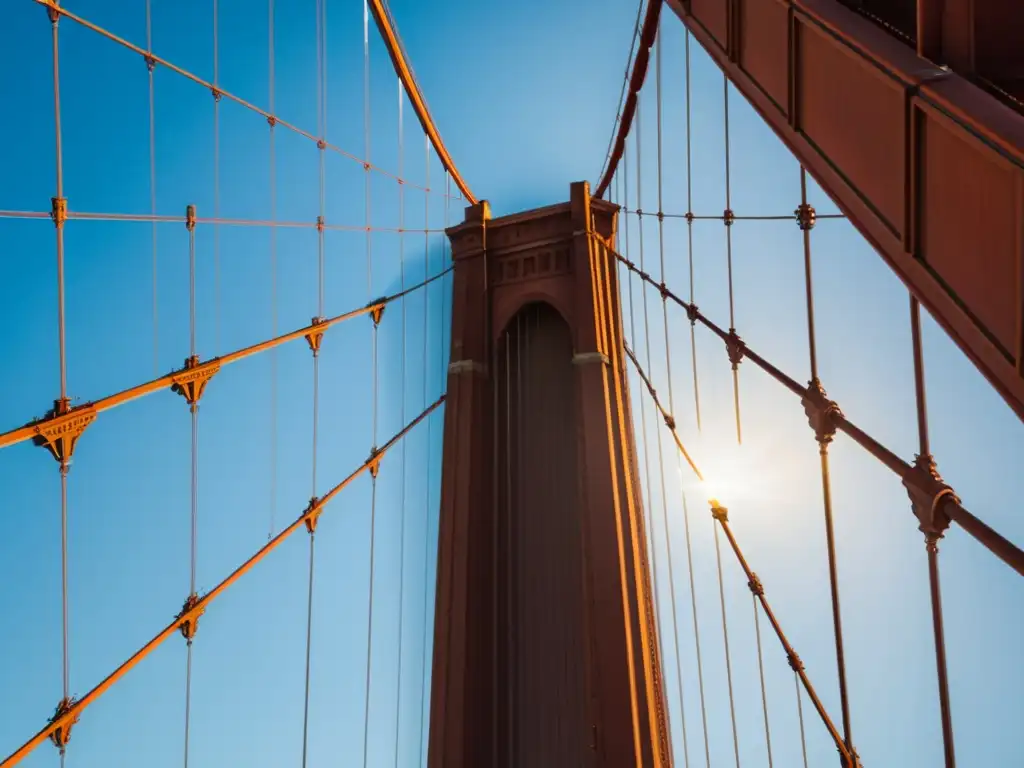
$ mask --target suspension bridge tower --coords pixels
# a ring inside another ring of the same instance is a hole
[[[621,318],[614,256],[617,206],[591,197],[587,183],[574,183],[569,202],[492,220],[486,200],[466,209],[466,221],[448,230],[455,265],[451,352],[445,422],[429,752],[429,766],[658,766],[670,764],[669,740],[632,424],[622,350]]]

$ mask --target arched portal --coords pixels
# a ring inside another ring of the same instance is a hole
[[[547,303],[531,303],[519,310],[499,336],[496,347],[496,449],[497,537],[499,644],[499,739],[513,766],[584,766],[590,747],[587,736],[586,681],[585,576],[577,446],[578,411],[574,389],[573,348],[570,329],[559,313]]]

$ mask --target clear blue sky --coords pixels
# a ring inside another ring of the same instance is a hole
[[[436,121],[465,177],[498,215],[566,199],[570,180],[596,179],[611,129],[636,7],[609,0],[505,3],[392,1],[392,8]],[[162,392],[101,415],[80,442],[69,482],[71,690],[81,696],[171,619],[189,590],[189,418],[181,398]],[[704,434],[694,428],[687,320],[669,307],[674,393],[681,433],[709,473],[722,479],[735,531],[831,714],[839,721],[816,449],[797,401],[746,363],[741,370],[745,446],[732,449],[731,381],[724,350],[706,334],[697,333]],[[898,480],[841,436],[832,448],[837,535],[855,741],[866,766],[935,766],[941,754],[923,541]],[[195,647],[191,756],[194,765],[297,765],[301,749],[307,542],[300,532],[216,602],[202,621]],[[198,587],[207,591],[266,540],[274,506],[278,528],[295,518],[310,496],[312,362],[300,341],[279,352],[276,504],[271,502],[271,358],[265,354],[222,371],[209,386],[201,411]],[[154,364],[150,224],[70,222],[66,229],[69,393],[86,402],[179,366],[188,352],[187,237],[180,222],[158,227],[159,346]],[[23,444],[0,451],[0,754],[6,755],[43,724],[61,695],[59,483],[56,465],[42,450]],[[813,231],[821,379],[847,415],[909,461],[916,448],[907,292],[846,222],[826,221]],[[441,414],[408,440],[403,531],[401,453],[386,459],[379,480],[369,765],[394,765],[396,714],[400,708],[399,765],[417,766],[423,669],[424,535],[435,530]],[[1022,764],[1009,744],[1024,715],[1020,578],[955,529],[941,545],[957,756],[969,768]],[[138,56],[66,20],[61,27],[65,191],[72,211],[149,213],[147,70]],[[318,532],[309,741],[311,766],[360,763],[364,717],[370,485],[364,477],[329,507]],[[928,317],[924,329],[933,449],[942,472],[972,512],[1021,543],[1022,425]],[[0,427],[6,430],[46,411],[58,389],[54,238],[49,222],[0,220],[0,324],[6,361]],[[26,0],[7,8],[0,44],[6,119],[0,125],[0,209],[45,211],[55,190],[49,24],[44,11]],[[73,733],[68,765],[169,766],[181,764],[185,650],[176,636],[89,709]],[[790,222],[738,222],[733,230],[737,328],[749,344],[799,380],[808,376],[799,230]],[[262,228],[220,227],[220,333],[217,339],[212,227],[197,228],[199,355],[209,358],[271,334],[269,232]],[[369,321],[362,318],[329,332],[321,355],[318,494],[364,460],[373,441]],[[205,89],[161,68],[156,69],[157,212],[178,215],[192,202],[204,217],[213,213],[213,107]],[[400,305],[389,306],[380,330],[380,442],[423,406],[443,387],[445,285],[429,292],[427,358],[424,366],[423,295],[408,299],[405,356]],[[733,209],[739,214],[788,214],[799,203],[798,165],[735,93],[732,102]],[[258,114],[221,102],[221,212],[224,217],[269,217],[267,124]],[[363,156],[361,2],[328,2],[328,139]],[[690,496],[713,766],[732,763],[710,515]],[[399,288],[399,236],[374,234],[371,291],[362,233],[326,233],[326,314],[333,315]],[[277,112],[313,132],[316,126],[315,2],[277,3]],[[749,591],[728,556],[725,585],[743,765],[766,765]],[[717,215],[724,207],[721,76],[695,46],[693,58],[694,212]],[[259,105],[267,105],[267,16],[264,4],[221,0],[220,83]],[[212,78],[211,3],[153,1],[154,51],[184,68]],[[664,434],[689,754],[693,766],[703,762],[679,488],[669,441]],[[686,211],[681,25],[665,14],[665,212]],[[280,330],[303,326],[317,311],[316,232],[284,229],[278,234]],[[278,131],[278,218],[310,222],[318,213],[317,152],[309,141]],[[398,166],[397,86],[386,52],[371,28],[372,161],[392,171]],[[800,765],[791,672],[762,621],[775,766]],[[727,325],[725,242],[720,222],[695,224],[696,300],[709,317]],[[678,766],[684,764],[654,438],[658,427],[648,403],[647,418],[668,691]],[[363,172],[358,163],[327,153],[327,221],[363,224]],[[144,4],[115,0],[69,7],[144,47]],[[656,209],[653,79],[643,95],[643,208]],[[665,223],[666,281],[686,294],[685,223]],[[660,298],[648,294],[653,373],[663,396],[667,388]],[[398,184],[373,175],[373,224],[398,225]],[[405,176],[423,183],[423,140],[406,109]],[[805,702],[811,765],[833,764],[834,750]],[[406,274],[424,274],[424,237],[405,237]],[[407,227],[423,227],[423,194],[407,191]],[[658,275],[657,227],[644,224],[645,260]],[[56,750],[43,744],[24,765],[56,766]],[[431,236],[429,270],[443,264],[443,239]],[[433,194],[430,228],[444,226],[443,197]],[[402,537],[406,542],[403,602],[398,578]],[[636,219],[630,224],[630,256],[639,259]],[[819,213],[835,207],[811,187]],[[400,646],[403,666],[399,707],[397,669]],[[432,612],[432,554],[426,600]]]

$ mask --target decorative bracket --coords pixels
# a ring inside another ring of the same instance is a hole
[[[745,344],[736,332],[734,328],[731,328],[725,340],[729,360],[732,366],[733,370],[737,369],[744,356],[746,349]]]
[[[303,514],[305,525],[307,530],[310,535],[314,534],[323,508],[320,504],[318,497],[312,497],[306,509]]]
[[[377,477],[381,460],[383,456],[382,452],[375,446],[373,446],[366,463],[371,476],[374,480]]]
[[[200,598],[193,592],[187,598],[183,605],[183,607],[177,618],[181,618],[187,614],[195,613],[191,617],[186,619],[180,626],[181,633],[190,645],[198,629],[198,622],[204,611]]]
[[[209,381],[220,369],[220,361],[216,359],[201,364],[197,356],[192,356],[186,359],[183,370],[172,376],[172,391],[183,396],[191,407],[195,408],[198,402],[202,396]]]
[[[842,412],[837,404],[829,399],[819,380],[815,378],[810,381],[802,399],[803,406],[811,427],[820,446],[825,447],[833,441],[836,431],[835,416],[842,416]]]
[[[324,333],[324,329],[319,327],[325,323],[325,318],[317,316],[311,319],[311,330],[304,336],[314,356],[318,356],[322,340]]]
[[[381,297],[370,304],[370,317],[375,327],[379,326],[386,306],[386,299]]]
[[[58,229],[62,228],[67,219],[67,199],[60,197],[53,197],[51,200],[51,218]]]
[[[960,500],[952,489],[942,479],[937,470],[935,462],[931,455],[926,454],[917,456],[914,465],[902,476],[902,481],[909,494],[912,509],[919,522],[919,530],[924,533],[929,546],[934,546],[948,528],[951,521],[944,508],[947,503],[959,504]]]
[[[50,741],[59,749],[63,752],[70,738],[72,728],[78,721],[78,716],[74,715],[63,724],[57,727],[50,735]],[[64,697],[58,704],[53,715],[50,719],[50,723],[54,722],[68,714],[72,709],[76,702],[73,697]]]
[[[748,587],[754,596],[761,597],[764,595],[764,589],[762,584],[756,573],[752,572],[750,579],[748,582]]]
[[[816,225],[816,212],[813,206],[803,202],[794,212],[799,228],[803,231],[810,231]]]
[[[728,509],[720,504],[720,502],[716,499],[710,499],[712,518],[722,523],[728,523]]]
[[[78,440],[84,431],[97,417],[98,413],[91,404],[70,410],[67,398],[55,401],[53,409],[48,413],[44,422],[36,426],[33,440],[36,445],[45,447],[62,466],[66,467],[71,459]]]

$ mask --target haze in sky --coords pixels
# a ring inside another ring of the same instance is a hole
[[[313,358],[301,339],[223,369],[209,385],[200,407],[197,590],[207,592],[443,392],[451,282],[446,279],[387,307],[380,325],[375,376],[371,321],[363,316],[330,329],[321,351],[315,487],[313,483]],[[499,215],[566,200],[572,180],[598,181],[612,129],[636,12],[635,4],[609,0],[393,2],[392,11],[444,141],[471,188]],[[369,766],[420,765],[430,650],[443,408],[382,461],[375,503],[372,663],[366,690],[371,522],[371,479],[360,477],[325,512],[317,531],[308,736],[310,766],[360,765],[366,728]],[[180,367],[189,352],[188,204],[203,217],[271,219],[270,127],[261,115],[222,98],[216,151],[212,93],[164,67],[154,70],[156,211],[178,219],[156,225],[145,222],[71,220],[66,227],[67,386],[76,403],[91,401]],[[696,429],[689,326],[684,313],[623,276],[626,334],[665,400],[670,388],[665,349],[670,343],[672,400],[681,438],[721,488],[734,530],[833,720],[840,721],[817,449],[798,400],[747,363],[740,370],[744,446],[735,446],[731,373],[721,342],[697,329],[702,431]],[[69,480],[70,692],[83,695],[175,617],[190,589],[190,419],[185,401],[166,390],[101,414],[79,442]],[[325,221],[324,250],[323,315],[334,316],[440,272],[449,263],[441,228],[461,220],[464,200],[445,198],[445,174],[403,99],[387,54],[371,22],[369,144],[363,118],[363,6],[358,0],[326,2],[326,139],[357,159],[325,151]],[[866,767],[931,768],[942,756],[924,543],[898,479],[841,435],[830,450],[854,743]],[[215,602],[202,618],[193,651],[190,759],[195,766],[281,766],[301,763],[309,543],[301,530]],[[681,492],[687,491],[711,765],[731,765],[733,748],[712,521],[691,475],[676,470],[675,448],[635,376],[630,383],[658,581],[665,677],[676,765],[705,764]],[[306,223],[295,228],[200,224],[196,229],[197,351],[204,360],[305,325],[318,313],[319,160],[315,142],[279,127],[275,131],[276,220]],[[846,220],[824,220],[812,232],[819,360],[823,384],[850,419],[909,461],[917,448],[907,292]],[[0,451],[0,751],[5,757],[43,726],[62,695],[59,474],[53,459],[23,442]],[[1021,579],[955,528],[940,545],[953,711],[959,764],[981,768],[1020,765],[1013,735],[1024,718]],[[64,188],[71,212],[150,214],[148,73],[141,56],[66,19],[59,29]],[[1021,423],[943,333],[925,317],[925,355],[933,450],[941,472],[971,511],[1016,543],[1024,542]],[[0,320],[4,358],[0,429],[11,429],[50,409],[59,385],[54,227],[47,219],[0,218]],[[0,38],[5,120],[0,121],[0,211],[47,212],[56,189],[50,27],[43,7],[23,1],[6,8]],[[185,642],[175,635],[88,709],[72,733],[67,766],[176,766],[183,755]],[[751,347],[801,382],[809,377],[801,237],[795,221],[738,221],[732,229],[736,329]],[[790,215],[799,202],[799,166],[738,93],[729,92],[732,209],[739,215]],[[317,2],[277,0],[274,21],[274,111],[285,121],[317,133]],[[723,549],[724,591],[742,765],[767,765],[751,596],[739,567]],[[692,211],[719,216],[725,207],[723,77],[695,43],[691,53]],[[265,109],[270,105],[268,5],[247,0],[219,0],[216,73],[219,86]],[[684,27],[668,10],[663,17],[661,208],[672,215],[687,211]],[[153,51],[208,80],[214,79],[213,5],[205,0],[151,0]],[[760,624],[774,765],[803,765],[792,673],[765,621]],[[652,77],[642,95],[640,159],[633,136],[611,198],[631,209],[658,210],[657,98]],[[694,294],[704,314],[728,326],[725,229],[719,220],[693,224]],[[686,222],[643,217],[645,267],[685,297],[690,291]],[[145,2],[69,3],[68,8],[140,47],[147,46]],[[834,765],[834,745],[803,699],[809,765]],[[639,262],[641,231],[635,214],[621,229],[619,248]],[[370,172],[370,225],[416,231],[366,233],[366,172],[358,158],[406,179]],[[22,765],[56,766],[57,750],[44,743]],[[820,215],[837,209],[812,182],[811,200]],[[670,597],[664,518],[672,545],[675,606]],[[665,455],[663,494],[657,439]]]

